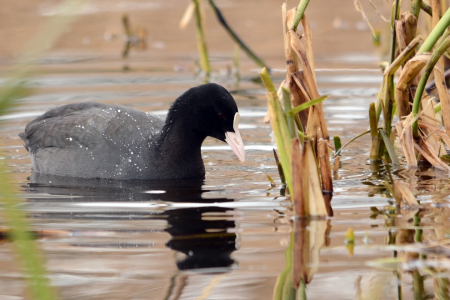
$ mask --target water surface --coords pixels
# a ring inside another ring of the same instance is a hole
[[[192,61],[196,58],[193,27],[181,35],[175,27],[162,33],[150,30],[152,45],[144,52],[132,51],[128,59],[120,59],[123,43],[120,39],[108,40],[102,35],[120,33],[121,10],[127,10],[141,26],[151,27],[144,20],[145,13],[156,18],[163,12],[179,16],[184,8],[175,7],[174,1],[134,2],[129,6],[119,1],[113,5],[99,0],[85,9],[73,27],[71,37],[64,37],[39,63],[36,73],[26,82],[32,93],[20,99],[17,106],[0,118],[1,158],[7,161],[32,227],[47,234],[37,241],[44,252],[51,280],[63,299],[271,299],[276,280],[285,267],[285,254],[292,230],[289,202],[280,192],[280,183],[272,152],[275,145],[269,125],[261,122],[266,110],[265,91],[255,81],[259,70],[242,54],[239,82],[233,71],[231,42],[223,42],[219,26],[212,25],[211,42],[213,71],[212,80],[227,87],[236,99],[241,115],[241,133],[247,152],[247,162],[240,163],[227,145],[212,139],[205,140],[202,151],[207,174],[204,181],[160,182],[122,182],[103,180],[81,180],[32,175],[29,158],[17,135],[31,119],[56,106],[83,101],[93,101],[131,107],[164,116],[173,100],[190,87],[201,83]],[[362,137],[343,152],[340,169],[335,176],[333,206],[336,215],[327,221],[326,245],[322,248],[318,270],[308,288],[309,299],[341,299],[361,299],[377,290],[380,299],[397,299],[399,282],[402,286],[405,300],[412,297],[412,276],[406,272],[402,276],[367,265],[368,261],[395,256],[390,236],[414,229],[410,211],[396,216],[379,215],[372,218],[370,207],[384,208],[393,199],[384,185],[385,168],[374,169],[368,161],[370,139]],[[324,108],[330,135],[339,135],[344,143],[368,128],[368,105],[374,101],[382,78],[376,66],[379,59],[372,51],[370,43],[349,49],[341,45],[332,53],[325,46],[323,35],[364,36],[357,29],[339,30],[316,19],[318,7],[312,6],[310,19],[318,36],[316,62],[319,93],[329,95]],[[402,178],[411,185],[427,208],[423,211],[421,225],[427,241],[448,239],[448,175],[424,166],[414,174],[395,169],[395,178]],[[242,29],[249,28],[257,35],[247,38],[252,45],[260,45],[260,52],[275,69],[272,77],[278,85],[284,78],[280,28],[263,31],[258,26],[268,15],[267,10],[279,9],[279,5],[262,0],[261,8],[244,23],[242,13],[230,18]],[[0,299],[26,299],[24,280],[11,252],[11,245],[7,242],[0,245]],[[40,20],[52,14],[53,6],[48,3],[25,11],[12,6],[20,16]],[[352,228],[357,236],[352,256],[344,242],[347,229]],[[2,48],[2,71],[11,64],[14,48]],[[243,11],[237,1],[227,1],[228,13]],[[256,42],[274,31],[274,41],[263,44]],[[359,16],[345,15],[351,24],[357,24]],[[427,293],[433,292],[433,280],[426,280]],[[277,187],[271,187],[267,175],[275,179]],[[269,21],[278,26],[279,16],[275,15]],[[246,7],[260,2],[248,1]],[[86,23],[87,18],[92,18],[97,22]],[[167,38],[171,33],[180,39]],[[347,13],[336,7],[336,13]],[[182,54],[178,45],[184,45]]]

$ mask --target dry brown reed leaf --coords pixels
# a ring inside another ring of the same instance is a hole
[[[308,61],[311,67],[311,69],[314,81],[316,84],[315,68],[314,57],[314,53],[312,39],[312,33],[311,28],[308,21],[307,22],[306,14],[304,14],[301,20],[304,32],[306,50]]]
[[[285,81],[284,86],[289,88],[291,93],[291,98],[292,106],[295,107],[305,102],[305,98],[302,98],[301,92],[298,87],[296,83],[292,80],[292,76],[298,71],[298,59],[293,50],[290,44],[291,43],[290,39],[288,35],[288,29],[294,20],[296,8],[286,11],[286,6],[284,3],[282,6],[283,28],[284,41],[285,51],[285,55],[287,67],[287,72]],[[308,117],[307,112],[301,112],[299,115],[302,124],[305,129],[307,125],[307,119]],[[263,121],[267,124],[270,120],[270,116],[268,111],[265,116]]]
[[[316,99],[320,97],[318,92],[317,87],[312,74],[311,66],[307,60],[307,56],[306,51],[296,33],[292,31],[289,31],[291,38],[291,46],[294,51],[297,55],[302,66],[304,78],[302,81],[307,89],[312,99]],[[316,140],[317,130],[319,128],[321,128],[323,135],[324,139],[329,140],[329,136],[323,111],[322,106],[322,102],[310,108],[308,120],[307,130],[306,131],[308,136],[309,136]]]
[[[412,127],[410,126],[406,127],[408,128],[403,128],[403,122],[399,121],[396,125],[398,137],[399,137],[399,141],[406,159],[408,166],[417,167],[417,160],[414,149],[414,144],[413,140]]]
[[[376,37],[376,33],[375,33],[374,29],[369,21],[361,4],[358,0],[354,0],[354,4],[355,8],[362,16],[364,20],[367,24],[371,30],[372,33],[374,37]]]
[[[331,205],[331,201],[333,196],[333,188],[332,175],[330,163],[329,146],[327,140],[323,139],[321,130],[319,127],[317,134],[318,141],[317,142],[317,155],[319,166],[322,182],[322,192],[324,199],[324,201],[328,216],[333,216],[333,210]]]
[[[180,21],[179,26],[180,29],[183,30],[186,28],[193,16],[195,9],[195,5],[192,1],[188,6]]]
[[[436,168],[443,170],[450,171],[450,167],[447,165],[439,158],[437,153],[436,153],[434,148],[428,143],[422,139],[420,139],[419,144],[415,143],[414,146],[417,151],[432,165]]]
[[[398,48],[400,51],[401,53],[407,47],[406,36],[405,20],[396,20],[395,22],[396,36]]]
[[[298,86],[301,92],[303,97],[309,101],[313,100],[312,99],[307,90],[307,87],[303,85],[303,82],[305,82],[304,76],[302,71],[297,71],[292,77]]]
[[[327,216],[327,212],[323,195],[317,166],[316,161],[314,154],[312,142],[308,141],[304,143],[305,159],[305,164],[308,164],[309,175],[309,179],[310,183],[309,189],[308,210],[310,216],[321,218],[325,218]]]
[[[299,141],[297,137],[292,140],[292,169],[293,189],[292,198],[293,196],[294,211],[296,216],[302,218],[306,217],[310,207],[306,207],[309,197],[309,165],[306,161],[304,147],[300,151]]]
[[[395,189],[396,190],[397,190],[401,193],[402,197],[408,205],[413,206],[419,206],[419,204],[412,192],[410,188],[406,183],[399,181],[398,181],[394,183]]]
[[[395,89],[395,96],[397,103],[397,108],[400,120],[401,119],[410,114],[411,111],[409,103],[409,91],[407,90],[403,90]]]
[[[441,123],[437,120],[435,115],[433,101],[430,96],[425,96],[422,100],[423,112],[422,116],[419,122],[422,126],[424,132],[427,136],[427,140],[433,147],[438,154],[444,152],[443,146],[438,137],[438,136],[434,135],[433,132],[440,129],[435,127]],[[437,125],[430,125],[425,119],[432,122]]]
[[[383,74],[384,76],[389,75],[390,75],[397,70],[406,59],[413,53],[414,53],[415,49],[419,44],[422,40],[421,37],[416,37],[416,38],[412,40],[409,44],[405,45],[401,52],[397,57],[385,70]],[[402,39],[406,38],[405,34],[404,36],[403,34]]]
[[[305,49],[300,40],[297,34],[293,31],[289,31],[291,43],[291,47],[297,55],[299,59],[300,63],[302,67],[305,80],[305,84],[310,94],[312,99],[316,99],[320,97],[317,88],[316,84],[314,80],[313,72],[311,68],[312,66],[308,60],[308,56]]]
[[[450,95],[447,88],[445,80],[445,76],[443,74],[441,70],[442,70],[440,66],[438,66],[434,68],[435,83],[438,90],[440,100],[441,104],[442,114],[443,121],[446,132],[450,133]]]
[[[446,144],[449,149],[450,147],[450,137],[447,133],[442,130],[438,130],[434,132],[435,134],[439,136],[440,139],[442,139],[442,141]],[[444,154],[446,153],[445,151]]]
[[[296,86],[291,88],[294,89],[294,87],[297,94],[296,96],[300,101],[302,103],[304,103],[313,100],[309,94],[307,90],[307,87],[303,85],[303,82],[305,82],[303,71],[299,70],[294,75],[293,73],[291,78],[292,80],[292,84],[296,83],[295,84]],[[305,130],[307,127],[308,120],[310,108],[308,108],[304,110],[298,113],[303,127]]]
[[[408,89],[410,85],[413,80],[425,66],[431,57],[431,53],[427,52],[428,53],[422,53],[418,54],[409,60],[405,65],[400,75],[395,88],[405,91],[404,90]]]
[[[292,49],[291,44],[288,27],[289,28],[290,28],[290,24],[294,21],[296,10],[295,8],[288,11],[287,10],[286,17],[286,26],[285,37],[286,35],[285,44],[285,55],[287,67],[287,76],[289,75],[290,76],[295,73],[298,69],[298,60]]]

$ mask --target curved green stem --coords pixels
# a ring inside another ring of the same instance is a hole
[[[447,27],[449,27],[450,23],[450,9],[446,11],[446,12],[432,31],[428,37],[422,45],[418,51],[418,53],[429,52],[430,52],[438,40],[442,35]]]
[[[447,37],[435,50],[432,55],[430,59],[425,67],[423,76],[422,76],[418,86],[416,92],[413,105],[412,112],[413,117],[418,114],[423,92],[425,88],[426,83],[435,65],[443,54],[450,46],[450,37]],[[418,138],[419,134],[418,133],[418,119],[413,123],[412,127],[414,138]]]
[[[231,37],[248,56],[260,67],[266,67],[268,68],[264,62],[245,44],[228,24],[223,16],[221,12],[216,5],[213,0],[208,0],[221,25],[222,25],[229,34]]]

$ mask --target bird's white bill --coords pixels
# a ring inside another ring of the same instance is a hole
[[[239,126],[240,114],[236,113],[234,118],[233,125],[234,132],[225,132],[226,139],[225,140],[230,146],[235,154],[236,154],[240,161],[244,162],[245,160],[245,150],[244,146],[238,127]]]

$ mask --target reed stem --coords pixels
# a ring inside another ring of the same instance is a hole
[[[196,27],[197,41],[197,45],[200,57],[200,65],[202,69],[206,76],[210,76],[211,69],[209,61],[204,33],[202,15],[201,17],[200,2],[198,2],[202,0],[192,0],[195,6],[195,13]]]
[[[421,78],[418,86],[416,92],[413,105],[412,112],[413,117],[417,115],[419,111],[421,101],[423,92],[425,88],[426,83],[435,65],[443,54],[450,46],[450,37],[447,37],[434,51],[430,59],[424,68],[424,72]],[[414,138],[419,138],[418,127],[418,119],[412,125],[413,134]],[[442,22],[439,22],[436,28]],[[449,15],[449,23],[450,21],[450,13]],[[449,12],[450,10],[446,11]]]
[[[419,17],[420,10],[422,5],[422,0],[413,0],[411,4],[411,8],[410,10],[413,15],[417,18]]]
[[[296,13],[294,18],[294,22],[292,24],[291,28],[288,29],[295,31],[293,32],[296,32],[298,26],[309,3],[310,0],[301,0],[297,8]]]
[[[291,109],[292,107],[290,89],[286,88],[283,87],[282,89],[284,106],[288,127],[291,139],[296,137],[296,133],[294,117],[293,115],[287,114]]]
[[[379,137],[378,127],[377,122],[377,118],[375,105],[373,102],[370,104],[369,113],[370,124],[371,142],[370,159],[375,160],[379,159],[381,141]]]
[[[418,51],[418,53],[429,52],[431,51],[438,40],[442,35],[447,27],[449,27],[450,23],[450,9],[446,11],[446,12],[442,17],[438,23],[427,38]]]

